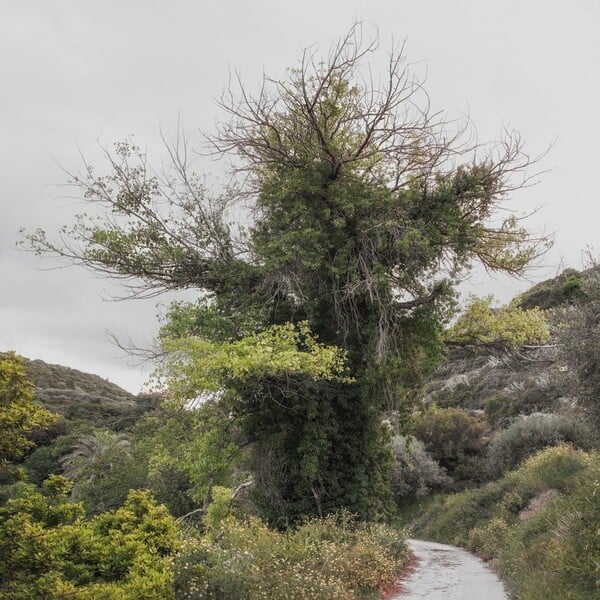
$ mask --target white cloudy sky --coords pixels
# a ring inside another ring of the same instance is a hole
[[[156,331],[156,301],[105,302],[102,298],[119,292],[112,284],[77,268],[55,270],[55,261],[15,250],[19,227],[43,227],[53,232],[83,207],[63,198],[65,177],[58,164],[70,170],[79,166],[79,152],[95,161],[99,141],[107,145],[130,134],[154,156],[160,157],[159,129],[174,131],[179,113],[186,130],[209,129],[218,113],[213,101],[227,82],[229,68],[237,69],[251,85],[265,71],[277,77],[295,63],[304,47],[316,44],[325,50],[357,20],[379,28],[382,46],[406,39],[406,54],[420,73],[427,71],[427,87],[434,106],[455,115],[469,112],[481,140],[496,139],[504,126],[520,130],[532,155],[554,146],[540,166],[548,171],[535,188],[516,194],[509,206],[521,214],[539,206],[530,227],[555,232],[556,246],[529,278],[534,281],[550,276],[565,266],[581,267],[581,250],[588,244],[597,247],[599,216],[596,175],[599,166],[600,48],[600,3],[596,0],[503,0],[370,0],[306,0],[292,3],[281,0],[222,0],[218,3],[198,0],[0,0],[0,350],[13,349],[24,355],[96,373],[137,392],[146,374],[130,364],[107,338],[107,330],[141,345],[150,343]],[[474,276],[470,284],[480,293],[492,292],[505,301],[529,282]]]

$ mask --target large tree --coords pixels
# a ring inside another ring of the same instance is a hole
[[[321,382],[301,374],[272,375],[228,381],[236,393],[232,408],[253,448],[258,500],[269,517],[280,524],[306,513],[324,513],[343,505],[370,518],[385,515],[389,502],[390,453],[380,417],[439,355],[441,324],[446,315],[453,282],[478,259],[487,269],[519,274],[541,248],[512,215],[500,219],[498,210],[509,193],[527,183],[526,169],[531,165],[516,134],[491,147],[469,144],[467,126],[431,113],[422,85],[410,72],[400,50],[391,52],[384,75],[377,82],[365,63],[377,49],[377,42],[363,43],[361,28],[356,26],[322,60],[308,50],[282,80],[266,77],[255,95],[238,79],[219,101],[225,117],[207,141],[212,152],[230,157],[236,182],[214,195],[188,167],[188,148],[181,135],[167,145],[172,167],[158,175],[148,165],[146,155],[131,143],[121,143],[108,155],[110,174],[101,177],[90,165],[71,181],[91,203],[107,210],[99,217],[80,216],[74,227],[63,230],[62,244],[50,241],[41,230],[30,237],[36,250],[54,252],[86,267],[126,280],[132,295],[150,295],[170,289],[197,288],[204,299],[192,308],[175,307],[164,336],[201,336],[217,341],[231,341],[278,323],[306,321],[322,343],[342,347],[347,353],[348,378]],[[234,214],[243,214],[243,226],[231,225]]]

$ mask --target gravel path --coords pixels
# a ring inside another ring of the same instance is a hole
[[[509,600],[504,588],[497,577],[482,561],[462,549],[437,543],[414,540],[408,540],[408,544],[417,561],[414,569],[402,583],[403,592],[394,596],[391,600]]]

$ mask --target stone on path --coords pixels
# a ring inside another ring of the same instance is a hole
[[[402,583],[402,593],[395,595],[391,600],[509,600],[501,581],[481,560],[462,549],[437,543],[417,540],[408,540],[408,544],[417,560],[414,569]]]

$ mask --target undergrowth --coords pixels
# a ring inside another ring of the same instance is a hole
[[[413,532],[416,536],[465,547],[492,563],[499,572],[516,598],[520,600],[589,600],[600,597],[600,462],[598,453],[587,453],[567,445],[560,445],[542,451],[527,459],[522,467],[483,487],[448,496],[438,496],[413,521]]]
[[[242,520],[228,518],[216,529],[201,538],[190,537],[175,564],[175,582],[178,599],[213,599],[242,600],[262,599],[309,600],[343,600],[380,598],[380,589],[393,583],[408,557],[402,533],[395,529],[382,525],[355,522],[346,512],[319,520],[311,520],[292,530],[281,532],[269,528],[258,519]]]

